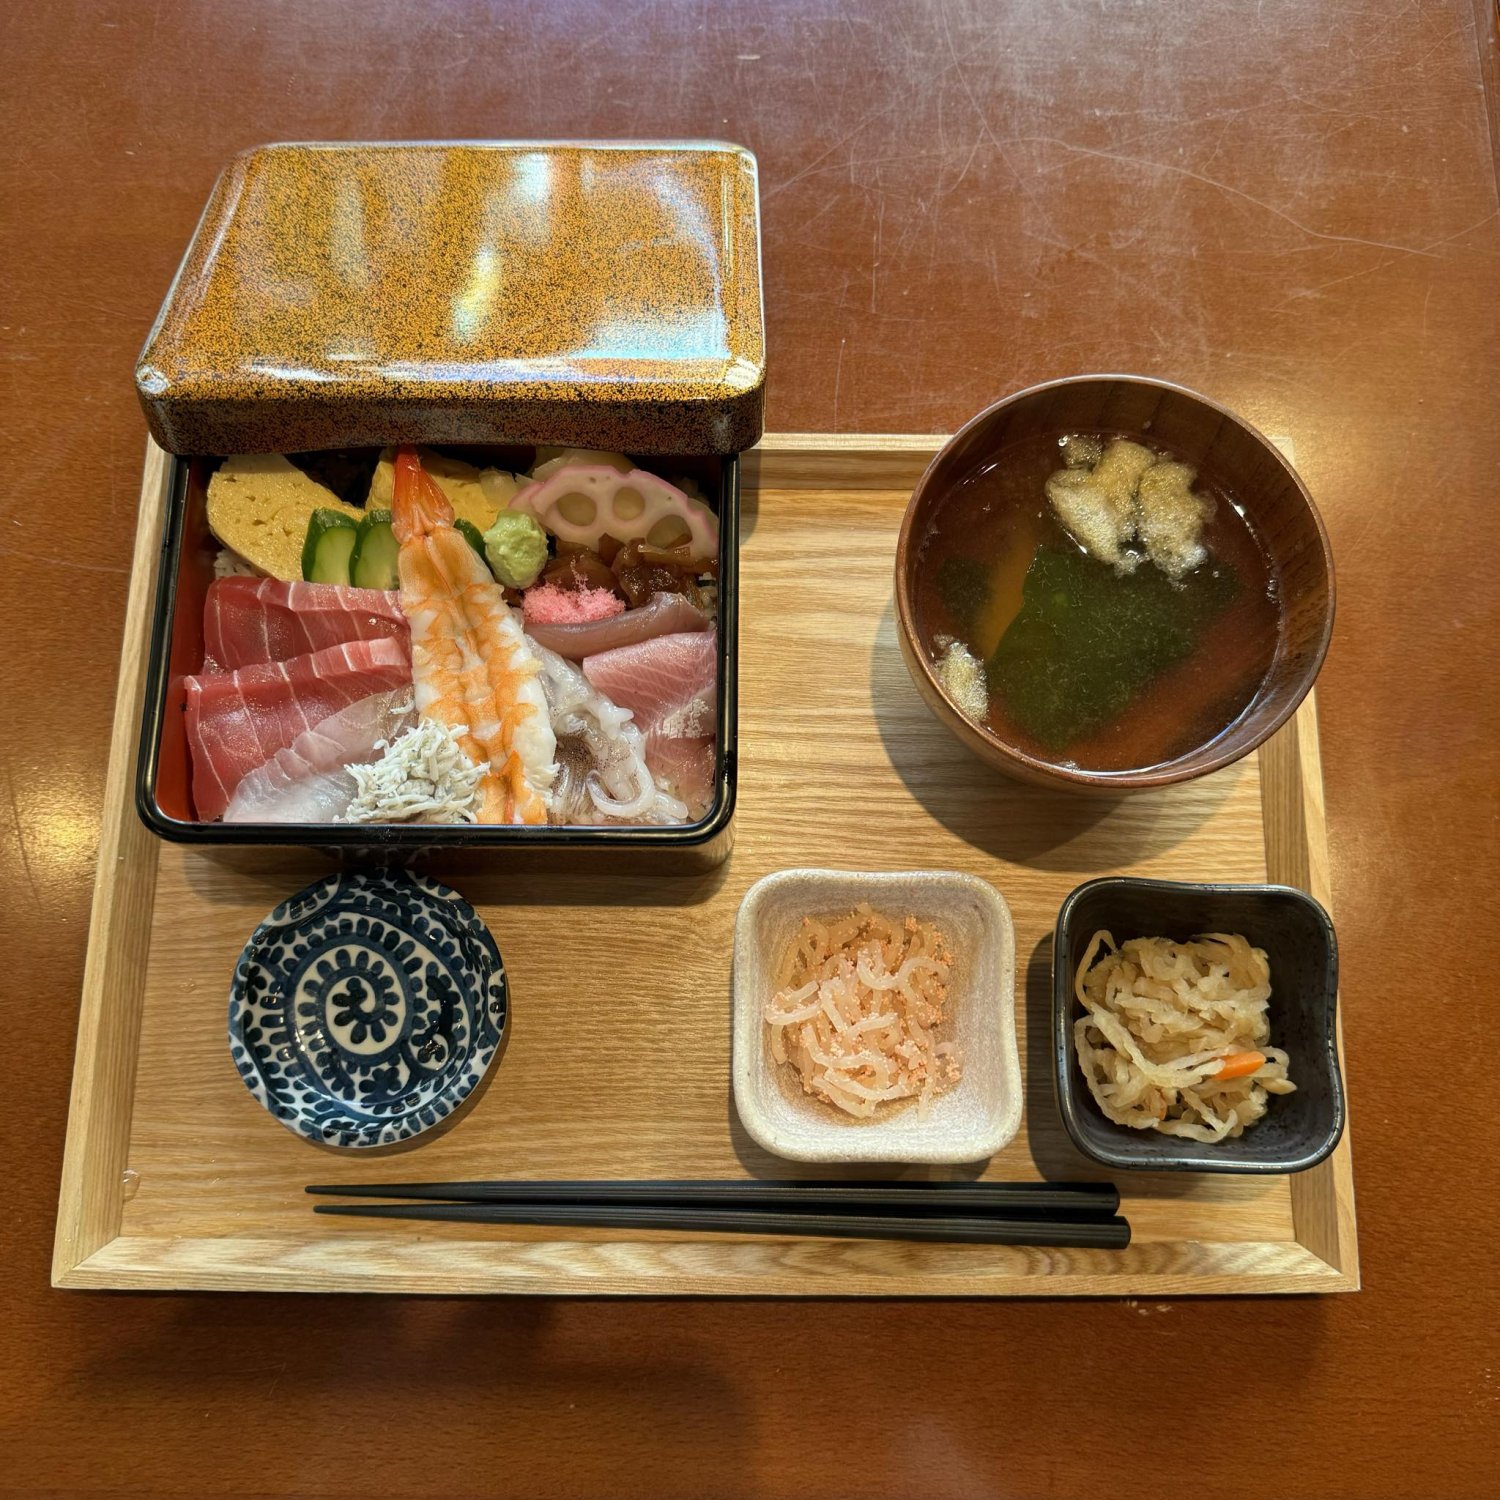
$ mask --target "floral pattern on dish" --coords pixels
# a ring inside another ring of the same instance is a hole
[[[468,902],[436,881],[403,870],[334,874],[289,897],[258,926],[237,962],[228,1003],[231,1059],[253,1095],[276,1119],[311,1142],[338,1147],[367,1148],[407,1141],[448,1117],[483,1078],[499,1053],[508,1018],[508,988],[499,950]]]

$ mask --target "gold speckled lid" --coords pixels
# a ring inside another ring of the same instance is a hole
[[[285,452],[388,443],[547,442],[646,453],[729,453],[754,445],[762,431],[764,355],[756,162],[742,147],[721,143],[416,143],[272,144],[235,157],[220,178],[137,365],[137,386],[155,440],[177,453]]]

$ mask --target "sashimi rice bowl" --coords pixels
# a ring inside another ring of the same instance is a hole
[[[171,818],[202,823],[329,825],[456,824],[595,827],[690,825],[707,817],[716,802],[720,689],[720,498],[713,484],[656,461],[576,449],[436,450],[402,447],[351,453],[231,456],[216,465],[185,530],[171,625],[170,672],[156,799]],[[175,739],[186,742],[178,793],[170,773]],[[169,716],[180,706],[183,735],[172,735]]]

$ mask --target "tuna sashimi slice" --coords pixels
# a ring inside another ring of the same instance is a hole
[[[612,702],[631,711],[646,740],[645,756],[652,773],[677,787],[684,800],[693,802],[697,791],[705,797],[712,780],[713,738],[715,732],[717,651],[714,631],[695,631],[660,636],[586,657],[580,666],[588,682]],[[692,785],[681,784],[686,776]]]
[[[362,698],[411,684],[409,648],[404,640],[382,639],[343,644],[281,662],[261,663],[231,671],[185,677],[186,725],[193,762],[193,795],[199,817],[210,822],[223,814],[243,777],[293,743],[298,736]]]
[[[671,737],[700,737],[713,732],[716,671],[716,635],[712,632],[689,632],[659,636],[639,644],[624,646],[586,657],[580,665],[587,680],[614,703],[633,712],[635,724],[648,736],[655,731]]]
[[[704,810],[714,794],[715,740],[711,738],[664,738],[658,734],[647,738],[645,753],[648,765],[654,776],[668,783],[697,816]]]
[[[346,767],[376,760],[380,742],[392,740],[416,722],[412,691],[405,686],[361,699],[298,736],[291,744],[242,778],[223,817],[226,822],[291,823],[329,823],[344,815],[356,792],[356,782]]]
[[[709,616],[683,595],[658,593],[644,605],[604,619],[575,624],[552,624],[526,620],[524,630],[536,643],[572,661],[580,661],[591,655],[646,641],[664,634],[707,631],[713,626]]]
[[[264,578],[235,576],[217,579],[208,587],[204,615],[205,656],[213,666],[230,670],[265,662],[278,662],[353,641],[408,638],[408,626],[395,592]]]

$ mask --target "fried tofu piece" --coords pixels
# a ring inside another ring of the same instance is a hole
[[[1102,458],[1104,445],[1100,438],[1088,435],[1070,434],[1061,439],[1060,448],[1065,467],[1069,469],[1092,469]]]
[[[1142,475],[1157,459],[1146,447],[1121,439],[1108,443],[1093,470],[1070,468],[1055,472],[1046,482],[1045,492],[1059,519],[1090,554],[1126,573],[1134,570],[1139,558],[1123,549],[1138,534],[1136,487]]]
[[[1076,466],[1077,447],[1063,451],[1069,467],[1056,471],[1046,480],[1045,493],[1059,520],[1090,554],[1123,574],[1133,572],[1142,560],[1140,550],[1127,550],[1129,543],[1138,542],[1152,562],[1175,581],[1207,559],[1200,535],[1212,508],[1210,501],[1191,492],[1196,473],[1190,466],[1158,457],[1142,445],[1118,438],[1105,446],[1091,469]],[[1067,443],[1077,445],[1085,440],[1070,438]]]
[[[1137,495],[1139,511],[1138,535],[1151,560],[1171,578],[1178,579],[1205,561],[1207,555],[1201,541],[1201,533],[1211,507],[1210,502],[1192,493],[1190,488],[1197,474],[1190,466],[1172,461],[1160,461],[1141,474]]]
[[[1126,555],[1121,549],[1134,533],[1134,517],[1118,515],[1105,490],[1094,482],[1092,474],[1083,470],[1061,470],[1050,476],[1045,485],[1046,496],[1058,518],[1075,539],[1093,556],[1118,568],[1126,566]]]
[[[1109,496],[1111,503],[1119,513],[1132,512],[1136,490],[1143,474],[1157,462],[1157,455],[1148,448],[1124,439],[1116,439],[1107,445],[1091,476]]]

